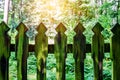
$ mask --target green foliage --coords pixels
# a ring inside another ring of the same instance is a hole
[[[0,22],[2,22],[3,17],[3,13],[1,14],[0,15]]]
[[[109,53],[105,53],[105,57],[103,61],[103,76],[104,80],[112,80],[112,77],[111,79],[112,75],[112,61],[110,59],[110,54]]]
[[[56,60],[53,54],[48,54],[47,61],[47,67],[46,65],[47,69],[47,80],[56,80]]]
[[[72,54],[68,54],[67,56],[66,63],[66,80],[75,80],[75,75],[74,70],[75,66],[74,59]]]
[[[93,62],[91,56],[92,55],[88,53],[86,56],[85,63],[84,73],[85,75],[85,80],[93,80]]]
[[[17,80],[17,62],[15,57],[15,53],[13,52],[11,52],[11,55],[9,61],[9,76],[11,80]]]
[[[32,54],[34,53],[30,53],[30,54],[27,60],[28,64],[27,62],[28,67],[27,65],[28,74],[31,74],[29,75],[34,74],[36,73],[36,68],[37,70],[36,65],[36,59],[34,55]]]

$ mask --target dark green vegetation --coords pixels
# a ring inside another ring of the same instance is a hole
[[[104,42],[106,43],[110,42],[111,32],[110,30],[112,26],[113,27],[116,22],[120,23],[120,11],[119,7],[117,11],[117,7],[116,9],[118,3],[114,0],[113,0],[110,2],[106,0],[80,0],[76,0],[75,5],[73,1],[72,3],[67,0],[64,0],[64,5],[67,3],[69,4],[65,6],[64,6],[65,8],[66,9],[61,11],[63,12],[60,16],[56,16],[59,17],[63,16],[62,20],[58,20],[50,19],[50,23],[59,23],[60,21],[64,22],[64,23],[67,28],[67,32],[66,32],[68,40],[67,43],[73,43],[73,37],[75,34],[75,32],[73,30],[75,26],[79,21],[83,24],[86,29],[84,32],[84,33],[86,37],[86,43],[92,43],[92,38],[91,38],[93,35],[92,28],[95,24],[96,22],[100,22],[104,28],[103,32],[102,30],[102,34],[103,34],[105,39]],[[11,28],[11,32],[12,30],[14,32],[13,28],[17,26],[17,24],[21,21],[26,22],[26,23],[29,27],[34,26],[37,24],[36,17],[33,18],[32,16],[36,15],[39,20],[45,17],[47,15],[43,12],[44,13],[38,11],[38,13],[36,10],[36,13],[31,13],[35,11],[34,9],[36,9],[33,7],[37,4],[31,0],[30,1],[26,0],[23,0],[26,2],[23,2],[23,7],[26,8],[26,9],[21,12],[20,11],[20,5],[19,6],[16,4],[20,4],[20,1],[21,0],[14,0],[12,4],[14,8],[13,7],[9,13],[10,17],[9,18],[8,24]],[[36,56],[35,57],[34,53],[29,53],[29,56],[27,60],[28,61],[27,66],[28,80],[35,80],[37,71],[36,68],[37,63],[36,65],[37,60],[41,59],[42,58],[38,58],[36,61]],[[47,80],[56,80],[56,59],[53,54],[49,54],[47,57],[47,62],[46,66],[47,72]],[[87,57],[83,60],[85,61],[84,66],[85,80],[93,80],[94,73],[93,66],[93,61],[91,57],[92,55],[93,54],[89,53],[85,56]],[[69,80],[76,80],[74,79],[75,75],[75,63],[72,52],[71,54],[67,55],[66,62],[66,79]],[[110,57],[110,53],[105,53],[105,55],[103,59],[103,79],[106,80],[111,80],[112,67],[111,63],[112,64]],[[9,63],[10,69],[10,73],[9,71],[10,76],[10,80],[15,80],[17,76],[17,57],[18,56],[22,56],[20,55],[22,54],[18,55],[15,57],[13,52],[11,52],[11,55]],[[97,2],[93,5],[91,5],[91,2],[94,1],[98,1],[98,3],[99,5],[99,1],[103,1],[103,3],[99,6],[95,5]],[[67,16],[69,12],[66,12],[64,11],[69,7],[71,14],[72,15]],[[1,11],[0,14],[0,21],[2,21],[3,15],[3,11]],[[27,7],[28,5],[29,4],[33,4],[34,6],[32,6]],[[16,35],[13,33],[9,35],[13,36],[12,37]],[[40,21],[45,22],[47,22],[48,21],[42,20]],[[34,11],[30,12],[32,8]],[[43,15],[42,17],[38,17],[38,16]],[[31,21],[33,20],[34,22],[32,23]],[[22,43],[23,46],[23,42],[19,42]],[[50,24],[47,25],[51,26]],[[43,0],[43,1],[47,2],[44,0]],[[19,14],[23,13],[22,14],[22,15]],[[48,16],[47,16],[48,18],[50,17]],[[19,75],[20,77],[22,76],[20,75]],[[33,23],[36,22],[35,24]],[[78,7],[79,5],[79,9]],[[30,9],[28,8],[30,7]],[[23,34],[22,32],[21,34]],[[39,41],[38,43],[40,43]],[[19,51],[21,51],[20,49]],[[21,16],[23,17],[20,17]],[[14,42],[14,39],[13,40]],[[46,55],[45,56],[46,58]]]

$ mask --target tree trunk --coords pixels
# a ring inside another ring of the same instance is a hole
[[[19,5],[20,6],[19,11],[19,21],[22,22],[23,20],[23,15],[21,14],[23,14],[22,10],[23,4],[23,0],[20,0]]]
[[[15,4],[14,0],[11,0],[12,9],[13,13],[12,12],[11,16],[13,22],[15,18]]]
[[[118,14],[120,5],[120,0],[118,0],[117,5],[117,21],[119,24],[119,17],[118,19],[119,12]]]
[[[4,9],[4,19],[3,19],[6,24],[8,23],[8,19],[9,7],[10,0],[5,0]]]

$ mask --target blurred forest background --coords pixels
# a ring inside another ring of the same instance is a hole
[[[73,42],[73,35],[74,37],[75,33],[73,30],[78,23],[81,22],[86,29],[84,33],[86,37],[86,41],[87,43],[91,43],[91,38],[93,35],[93,33],[91,29],[93,28],[96,22],[98,22],[104,27],[104,31],[101,33],[103,34],[105,39],[105,43],[109,43],[110,42],[110,38],[112,35],[110,30],[116,23],[120,23],[120,1],[118,0],[0,0],[0,22],[5,21],[11,29],[9,32],[9,36],[10,35],[12,39],[12,43],[16,42],[15,41],[14,39],[17,33],[15,29],[20,22],[23,22],[27,26],[29,30],[26,34],[30,37],[30,44],[34,44],[34,38],[36,33],[35,27],[41,23],[42,22],[44,23],[48,30],[47,30],[46,34],[49,38],[49,44],[53,44],[54,43],[53,39],[56,33],[55,29],[60,22],[64,24],[67,29],[66,34],[68,36],[68,40],[67,42],[72,44]],[[53,54],[49,54],[48,58],[47,59],[47,80],[56,80],[55,75],[56,77],[55,71],[56,73],[56,62]],[[28,80],[35,80],[36,76],[36,59],[34,55],[33,54],[35,53],[30,53],[30,55],[28,58]],[[74,55],[70,54],[67,56],[66,65],[66,79],[69,80],[75,80],[74,77],[74,61],[73,56]],[[85,60],[85,80],[93,80],[93,64],[91,56],[91,52],[90,54],[87,54],[87,58]],[[112,74],[111,67],[111,61],[109,58],[109,53],[106,53],[103,65],[104,65],[103,70],[103,74],[104,80],[111,80],[111,72]],[[10,80],[17,80],[16,77],[16,65],[17,67],[16,59],[14,53],[15,52],[12,52],[10,58]]]

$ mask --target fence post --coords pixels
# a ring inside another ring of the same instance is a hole
[[[16,29],[17,29],[18,33],[16,37],[16,48],[17,62],[17,79],[20,80],[27,80],[27,64],[28,50],[28,42],[29,44],[28,37],[26,35],[26,31],[28,30],[26,26],[21,22]]]
[[[86,46],[85,48],[86,43],[86,39],[84,35],[83,34],[83,33],[85,29],[80,22],[75,28],[74,30],[76,33],[75,37],[74,35],[73,49],[73,53],[75,54],[73,54],[75,61],[75,80],[84,80],[84,66],[85,52]]]
[[[37,28],[38,33],[35,38],[35,55],[37,59],[37,80],[46,80],[46,60],[48,53],[48,38],[45,34],[45,33],[47,30],[47,29],[42,22]]]
[[[67,42],[67,37],[64,32],[66,31],[66,30],[65,26],[61,23],[57,26],[56,31],[57,31],[57,35],[55,37],[55,53],[54,51],[56,60],[56,68],[57,66],[56,70],[57,68],[56,72],[57,70],[56,75],[57,79],[55,80],[65,80],[65,62],[67,54],[66,52]]]
[[[113,32],[113,35],[111,39],[111,57],[113,61],[113,74],[112,78],[114,78],[111,80],[120,80],[120,71],[119,73],[120,69],[120,26],[118,22],[112,29],[111,31]]]
[[[9,32],[9,27],[3,22],[1,23],[0,24],[0,80],[9,80],[9,63],[10,49],[10,38],[7,34],[8,30]]]
[[[93,27],[92,31],[93,29],[94,35],[92,38],[92,56],[94,64],[94,80],[103,80],[103,65],[104,51],[104,38],[102,34],[101,33],[102,29],[103,31],[103,27],[98,23]]]

